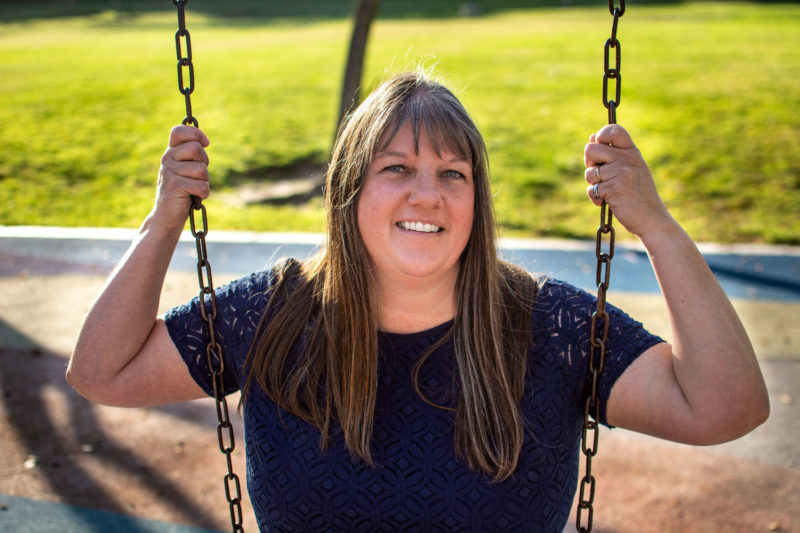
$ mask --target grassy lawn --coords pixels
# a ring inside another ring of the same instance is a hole
[[[619,122],[628,128],[650,164],[666,202],[690,233],[700,241],[800,243],[800,4],[718,3],[631,5],[620,22],[623,82]],[[45,7],[5,8],[0,25],[0,224],[137,226],[150,207],[159,161],[171,126],[184,118],[183,98],[177,91],[174,42],[176,19],[173,10],[151,9],[121,15],[97,9],[75,16],[46,17]],[[372,87],[389,73],[420,65],[430,66],[456,90],[480,126],[489,146],[497,212],[505,236],[592,237],[597,223],[597,209],[586,200],[582,160],[583,144],[607,119],[601,100],[603,46],[612,26],[606,3],[591,6],[496,10],[476,18],[429,16],[391,8],[373,24],[365,70],[365,86]],[[191,32],[197,85],[192,101],[200,125],[210,136],[214,192],[223,193],[252,179],[268,179],[299,163],[324,164],[333,134],[341,76],[350,30],[346,2],[306,2],[298,13],[258,11],[256,2],[229,2],[231,12],[216,12],[199,1],[188,5],[187,24]],[[323,222],[318,199],[298,207],[238,206],[219,193],[207,202],[211,228],[261,231],[321,231]]]

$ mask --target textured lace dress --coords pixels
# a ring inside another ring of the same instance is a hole
[[[320,451],[318,429],[277,407],[256,384],[250,390],[243,409],[248,490],[261,531],[297,531],[459,531],[561,532],[566,524],[577,484],[579,447],[588,378],[589,317],[596,304],[592,295],[561,282],[549,279],[540,290],[536,305],[525,390],[522,406],[527,428],[518,468],[510,478],[493,484],[488,475],[470,470],[454,452],[452,412],[429,405],[414,391],[411,374],[417,358],[448,331],[451,322],[414,334],[379,334],[379,383],[372,445],[374,468],[350,454],[336,428],[325,452]],[[218,289],[216,332],[226,357],[225,392],[235,392],[245,382],[242,367],[273,281],[271,270],[255,273]],[[605,424],[605,404],[611,387],[631,361],[660,340],[622,312],[610,306],[611,324],[605,369],[600,382],[601,420]],[[195,380],[212,396],[211,378],[206,366],[204,326],[196,299],[166,314],[168,330]],[[452,381],[453,344],[444,342],[421,368],[420,385],[433,401],[448,402],[448,386]]]

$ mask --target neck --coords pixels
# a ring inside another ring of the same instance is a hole
[[[452,275],[434,282],[411,280],[389,282],[385,280],[377,280],[376,300],[378,315],[378,326],[381,331],[393,333],[412,333],[426,330],[453,319],[455,312],[455,290],[456,276]]]

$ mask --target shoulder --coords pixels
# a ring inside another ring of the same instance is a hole
[[[564,281],[551,278],[542,281],[536,301],[534,312],[539,315],[540,319],[560,327],[576,327],[590,321],[592,315],[597,309],[597,297],[587,290],[583,289]],[[612,321],[612,325],[616,324],[622,327],[626,325],[641,327],[640,323],[636,321],[622,310],[607,301],[606,309]]]
[[[560,328],[570,329],[590,316],[592,309],[596,307],[596,297],[587,291],[564,281],[542,275],[533,274],[516,265],[501,260],[499,271],[501,298],[506,310],[523,310],[532,322],[533,330]]]
[[[544,278],[531,273],[519,266],[502,260],[498,262],[498,274],[500,290],[507,305],[517,302],[527,309],[531,309],[544,280]]]
[[[532,313],[532,326],[533,332],[545,332],[555,340],[579,344],[584,341],[588,341],[592,313],[596,311],[597,299],[593,294],[570,283],[552,278],[542,280]]]
[[[287,281],[297,278],[301,269],[301,263],[294,259],[287,259],[275,264],[245,275],[215,288],[213,302],[218,312],[223,313],[239,314],[245,311],[256,309],[260,310],[266,302],[270,300],[276,288],[283,281]],[[200,316],[200,301],[198,296],[183,305],[175,307],[166,313],[167,322],[175,321],[180,316]]]
[[[592,316],[597,310],[597,297],[588,291],[558,279],[547,279],[543,283],[539,293],[534,311],[534,331],[548,331],[552,335],[569,338],[584,343],[587,350],[591,329]],[[664,342],[661,338],[648,332],[642,323],[611,303],[606,301],[605,309],[609,316],[607,353],[637,353],[655,343]]]
[[[307,261],[299,261],[293,258],[288,258],[280,261],[269,269],[264,271],[267,292],[269,293],[268,301],[271,306],[276,305],[281,305],[288,299],[291,294],[293,298],[298,288],[311,286],[316,276],[314,266]]]
[[[239,304],[246,303],[252,304],[263,303],[270,299],[276,289],[285,282],[295,279],[301,265],[296,259],[285,259],[275,264],[248,274],[221,287],[217,295],[218,299],[237,301]]]
[[[577,306],[582,307],[588,304],[594,304],[596,297],[587,291],[569,283],[555,278],[544,278],[540,282],[538,303],[551,307],[556,306],[570,307]]]
[[[303,277],[303,263],[293,258],[286,258],[263,268],[232,282],[228,287],[233,290],[240,291],[244,291],[252,295],[260,293],[271,294],[277,289],[285,286],[290,289]]]

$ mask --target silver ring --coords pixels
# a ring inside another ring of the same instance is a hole
[[[600,183],[597,183],[592,186],[591,193],[594,199],[598,201],[601,201],[601,197],[599,196],[598,189]]]
[[[602,181],[600,174],[599,167],[600,166],[595,166],[594,169],[595,174],[597,179],[597,183],[601,183]]]

